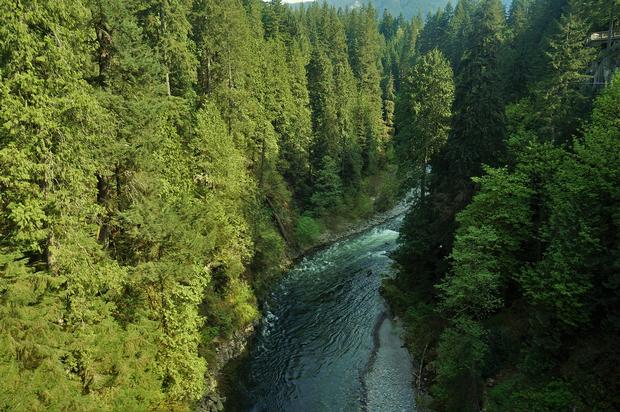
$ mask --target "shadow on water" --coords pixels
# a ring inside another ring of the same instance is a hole
[[[388,254],[395,249],[402,216],[398,216],[381,225],[337,243],[300,260],[274,289],[264,307],[264,315],[248,354],[235,367],[235,374],[239,378],[226,406],[229,411],[330,411],[415,411],[411,363],[400,336],[399,329],[389,317],[386,304],[379,292],[383,276],[391,275],[391,262]]]

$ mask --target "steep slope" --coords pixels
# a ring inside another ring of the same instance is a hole
[[[372,0],[371,3],[381,14],[385,8],[395,15],[402,13],[407,19],[411,18],[419,13],[425,15],[430,12],[434,12],[439,8],[443,8],[448,2],[448,0]],[[366,3],[366,1],[360,0],[328,0],[328,3],[332,4],[338,7],[360,6]]]
[[[396,16],[402,13],[405,18],[409,19],[418,14],[425,16],[430,12],[434,12],[440,8],[444,8],[449,0],[326,0],[328,4],[343,8],[352,7],[360,7],[369,1],[379,12],[380,16],[386,8],[392,14]],[[510,4],[511,0],[502,0],[507,7]],[[458,0],[452,0],[452,5],[456,4]],[[293,3],[298,5],[303,3]],[[304,3],[309,3],[309,1],[305,1]],[[322,0],[314,0],[317,1],[324,1]]]

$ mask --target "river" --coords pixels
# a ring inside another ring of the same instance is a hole
[[[266,412],[289,411],[309,412],[330,411],[415,411],[415,402],[412,387],[412,370],[411,361],[401,339],[399,326],[388,316],[386,304],[379,291],[383,277],[392,275],[390,252],[395,250],[402,214],[383,224],[332,245],[301,260],[279,283],[265,305],[264,316],[247,360],[240,370],[239,396],[242,401],[235,409]]]

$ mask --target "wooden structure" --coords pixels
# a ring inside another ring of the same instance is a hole
[[[620,32],[612,32],[610,37],[610,31],[604,31],[602,32],[595,32],[591,34],[587,42],[591,46],[608,46],[611,38],[611,43],[616,41],[620,41]]]

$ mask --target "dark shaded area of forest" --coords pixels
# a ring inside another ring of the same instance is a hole
[[[607,85],[604,77],[592,75],[602,70],[614,71],[620,51],[620,42],[594,41],[590,38],[614,38],[620,9],[617,1],[514,0],[506,16],[499,0],[478,1],[459,1],[456,6],[430,16],[418,36],[416,57],[410,70],[401,81],[402,93],[397,101],[395,145],[402,163],[410,167],[411,186],[423,188],[405,222],[397,254],[400,277],[385,285],[385,292],[407,325],[409,345],[417,362],[417,384],[432,396],[424,401],[437,411],[556,411],[617,410],[620,406],[619,370],[620,250],[619,228],[620,192],[620,79]]]

